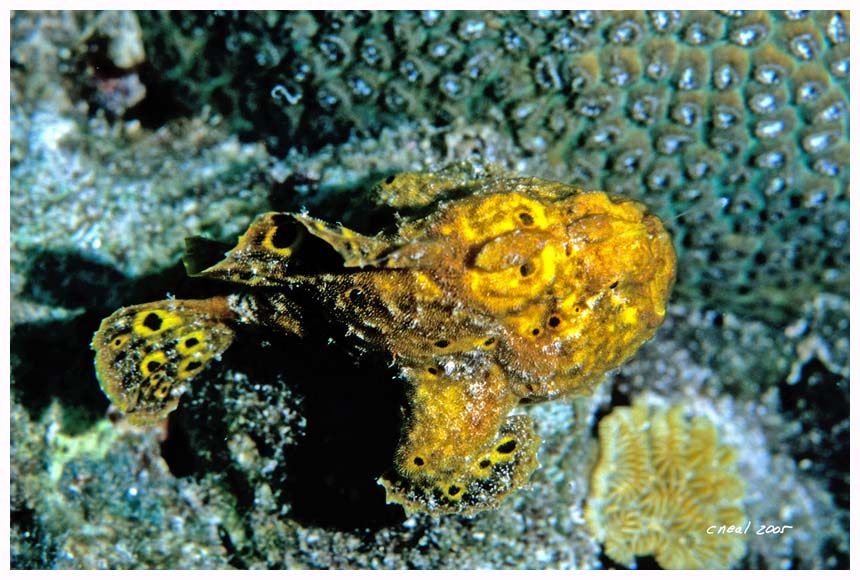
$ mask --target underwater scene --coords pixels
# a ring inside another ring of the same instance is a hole
[[[849,567],[849,11],[439,11],[158,11],[11,12],[10,203],[11,216],[10,555],[12,569],[843,569]]]

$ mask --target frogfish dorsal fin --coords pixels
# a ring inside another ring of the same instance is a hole
[[[245,233],[240,237],[236,246],[232,248],[220,262],[199,272],[196,267],[195,254],[201,245],[198,239],[192,238],[186,241],[187,246],[185,264],[190,275],[230,281],[252,286],[280,286],[289,280],[291,274],[289,270],[295,252],[301,243],[304,236],[304,228],[300,227],[291,214],[270,212],[256,218]]]
[[[185,250],[182,259],[186,271],[189,276],[197,276],[202,272],[211,266],[221,261],[232,248],[230,244],[214,240],[201,236],[190,236],[185,238]]]
[[[343,226],[331,224],[321,220],[300,214],[292,214],[293,218],[304,226],[309,233],[325,241],[343,257],[345,267],[356,267],[375,266],[381,264],[392,248],[391,243],[383,239],[360,234]]]

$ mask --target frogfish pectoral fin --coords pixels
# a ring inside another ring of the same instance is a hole
[[[497,508],[505,497],[517,490],[527,486],[531,475],[538,468],[537,452],[541,441],[534,431],[532,418],[522,415],[507,417],[497,436],[474,457],[466,470],[460,473],[451,473],[450,477],[424,478],[419,475],[406,476],[395,469],[390,469],[377,480],[386,489],[386,502],[401,504],[408,514],[415,512],[473,515],[481,511]]]
[[[412,384],[412,408],[396,454],[394,467],[379,479],[385,488],[388,503],[400,503],[407,512],[454,513],[466,515],[497,507],[504,497],[528,484],[530,476],[538,465],[536,455],[540,440],[533,431],[531,419],[525,416],[507,416],[520,399],[509,390],[503,374],[495,366],[468,377],[454,371],[451,376],[438,366],[408,368],[405,374]]]
[[[227,321],[235,317],[228,305],[228,297],[217,297],[204,300],[165,300],[122,308],[103,320],[91,343],[95,356],[96,373],[102,389],[111,401],[132,423],[145,424],[154,422],[165,417],[177,407],[180,396],[187,390],[191,378],[200,373],[208,363],[222,354],[233,341],[234,332]]]

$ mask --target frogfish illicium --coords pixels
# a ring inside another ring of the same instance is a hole
[[[379,477],[389,499],[410,511],[469,514],[497,506],[502,498],[527,484],[538,463],[539,440],[528,416],[513,414],[519,404],[589,393],[605,373],[629,359],[662,323],[675,274],[675,252],[661,221],[637,201],[532,177],[442,173],[391,176],[375,188],[379,197],[396,205],[425,204],[431,208],[423,217],[399,223],[393,233],[369,236],[298,213],[269,213],[259,216],[221,262],[193,274],[235,283],[235,292],[202,300],[171,299],[122,308],[103,321],[92,342],[100,384],[112,403],[134,423],[156,422],[175,409],[197,373],[229,347],[236,332],[249,325],[259,325],[302,336],[312,331],[303,324],[310,312],[328,317],[364,349],[388,352],[406,385],[408,406],[391,468]],[[321,239],[343,258],[343,266],[322,272],[297,271],[294,264],[309,236]]]

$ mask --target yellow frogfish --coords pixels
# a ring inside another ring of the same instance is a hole
[[[391,468],[380,477],[389,501],[399,503],[408,511],[470,514],[497,506],[503,497],[527,484],[537,464],[538,439],[529,416],[513,414],[519,404],[589,393],[605,373],[621,364],[652,336],[665,317],[667,299],[674,281],[676,260],[671,241],[660,220],[637,201],[540,179],[505,175],[450,179],[444,173],[393,175],[376,187],[380,197],[389,201],[431,203],[431,210],[422,217],[400,223],[395,232],[372,237],[298,213],[269,213],[259,216],[220,263],[192,274],[236,283],[235,293],[203,300],[169,299],[120,309],[104,320],[92,341],[98,378],[110,401],[134,423],[154,422],[174,410],[195,375],[227,349],[242,326],[261,325],[301,336],[310,331],[302,325],[311,310],[330,319],[367,349],[389,352],[406,385],[409,405]],[[309,235],[321,239],[342,257],[343,266],[324,272],[297,271],[293,264]]]

